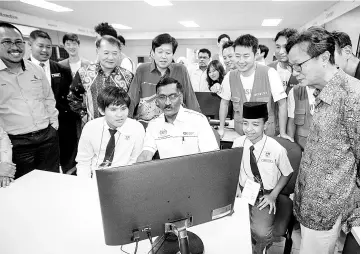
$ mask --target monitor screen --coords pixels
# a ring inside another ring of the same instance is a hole
[[[212,119],[219,119],[219,110],[221,99],[217,94],[208,92],[195,92],[196,96],[202,112],[205,116],[209,117]],[[231,101],[229,104],[229,108],[227,113],[227,117],[231,119],[233,119],[233,107]]]
[[[190,218],[193,226],[219,218],[232,212],[238,183],[243,148],[231,149],[158,160],[121,167],[97,170],[96,173],[105,239],[106,245],[124,245],[132,242],[133,230],[141,231],[145,228],[150,228],[152,236],[164,235],[164,223]],[[140,240],[146,239],[147,235],[143,231],[140,235]]]

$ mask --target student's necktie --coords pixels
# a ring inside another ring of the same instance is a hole
[[[263,190],[263,184],[261,176],[257,165],[257,161],[255,156],[253,152],[255,148],[253,147],[255,146],[251,146],[250,149],[250,163],[252,174],[254,175],[255,179],[256,182],[260,183],[261,187],[261,190]]]
[[[39,63],[39,64],[42,68],[45,73],[45,64],[42,62]]]
[[[102,163],[101,162],[100,167],[109,166],[111,166],[114,155],[115,149],[115,134],[117,131],[118,130],[110,129],[109,130],[111,136],[107,145],[104,159]]]

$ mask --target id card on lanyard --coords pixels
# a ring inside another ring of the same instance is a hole
[[[241,197],[242,198],[248,202],[249,204],[253,206],[259,194],[260,188],[261,187],[259,183],[253,181],[247,178],[242,192]]]

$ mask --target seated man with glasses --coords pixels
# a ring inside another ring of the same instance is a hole
[[[150,121],[146,131],[142,154],[138,157],[137,162],[150,161],[157,150],[161,159],[199,153],[213,151],[219,149],[215,136],[210,125],[206,117],[200,113],[183,107],[183,87],[177,80],[167,77],[159,81],[156,86],[156,105],[162,110],[163,114]]]

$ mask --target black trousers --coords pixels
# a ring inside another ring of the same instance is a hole
[[[50,124],[47,128],[34,132],[26,134],[16,135],[9,135],[13,146],[13,161],[16,165],[16,170],[15,179],[16,179],[30,172],[35,169],[47,171],[55,172],[59,173],[59,141],[57,131]]]
[[[64,173],[74,167],[76,163],[75,159],[77,154],[78,140],[77,119],[72,112],[68,114],[66,113],[59,113],[59,125],[58,134],[59,138],[60,158],[60,164]]]

